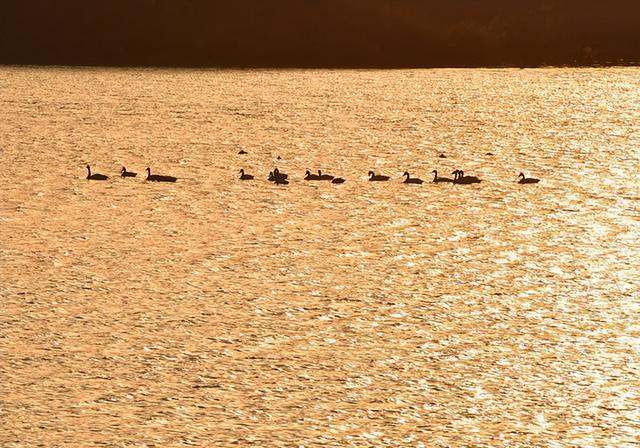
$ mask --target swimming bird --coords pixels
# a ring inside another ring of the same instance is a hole
[[[317,175],[313,174],[308,170],[306,170],[304,178],[304,180],[309,181],[316,181],[320,180],[320,177]]]
[[[288,174],[282,173],[279,172],[278,168],[275,168],[273,172],[273,174],[274,178],[279,179],[277,178],[284,180],[288,179]]]
[[[289,178],[288,177],[288,174],[280,173],[278,168],[275,168],[273,172],[274,174],[274,176],[279,177],[285,179]]]
[[[373,171],[369,171],[368,175],[370,176],[369,179],[369,181],[387,181],[391,178],[388,176],[380,175],[376,175]]]
[[[517,182],[520,184],[534,184],[539,182],[540,180],[541,179],[533,178],[526,178],[524,174],[524,173],[521,172],[518,177],[519,181]]]
[[[253,180],[254,178],[254,176],[249,174],[245,174],[244,169],[240,169],[241,176],[240,177],[241,180]]]
[[[123,166],[121,170],[121,177],[136,177],[138,173],[127,171],[126,167]]]
[[[91,174],[91,170],[89,165],[86,166],[86,167],[88,171],[88,174],[86,178],[88,180],[107,180],[108,178],[108,176],[102,174],[94,173],[96,174]]]
[[[403,182],[403,183],[408,184],[422,184],[423,182],[424,181],[418,178],[411,178],[409,172],[405,171],[403,175],[404,178],[406,175],[406,179]]]
[[[435,175],[434,176],[433,182],[438,183],[443,183],[447,182],[449,183],[453,182],[453,179],[443,177],[439,177],[436,169],[431,172]]]
[[[465,176],[463,170],[457,170],[453,172],[457,173],[453,183],[460,184],[471,184],[480,183],[481,181],[478,177],[472,176]]]
[[[288,185],[289,181],[285,179],[288,177],[286,174],[280,174],[278,171],[277,174],[272,171],[269,174],[268,180],[275,183],[275,184],[282,185]]]
[[[444,153],[440,153],[439,158],[446,158],[446,155]]]
[[[336,177],[331,180],[331,183],[336,184],[341,184],[345,182],[345,179],[340,177]]]
[[[329,181],[334,179],[334,176],[327,174],[322,174],[321,170],[318,170],[318,174],[319,180],[324,181]]]
[[[147,176],[146,181],[163,182],[174,182],[178,179],[176,177],[163,175],[152,175],[149,167],[146,168],[147,174]]]
[[[242,149],[237,153],[240,155],[245,155],[249,153],[243,149]]]
[[[286,180],[288,178],[288,174],[280,173],[278,169],[276,168],[271,172],[269,174],[268,180],[276,183],[277,184],[286,184],[290,183]]]

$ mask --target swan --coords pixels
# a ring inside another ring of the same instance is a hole
[[[126,167],[123,166],[121,170],[121,177],[136,177],[138,173],[127,171]]]
[[[278,183],[279,180],[282,181],[286,180],[288,178],[288,174],[280,173],[278,169],[276,168],[271,172],[269,174],[268,180],[271,181]]]
[[[147,176],[146,181],[163,182],[174,182],[178,179],[177,178],[172,176],[158,175],[152,175],[149,167],[146,168],[147,174]]]
[[[320,180],[325,181],[323,180],[329,181],[334,179],[334,176],[327,174],[322,174],[321,170],[318,170],[318,180]]]
[[[240,155],[245,155],[249,153],[243,149],[242,149],[237,153]]]
[[[453,172],[457,173],[453,183],[460,184],[471,184],[480,183],[481,181],[478,177],[472,176],[465,176],[463,170],[457,170]]]
[[[437,170],[433,170],[432,172],[434,175],[434,177],[433,182],[438,183],[450,182],[449,183],[453,182],[453,180],[449,178],[439,177],[438,176]]]
[[[369,179],[369,181],[387,181],[391,178],[389,176],[377,175],[372,171],[369,171],[368,175],[370,176]]]
[[[331,180],[331,183],[336,184],[341,184],[345,182],[345,179],[340,177],[336,177]]]
[[[287,175],[285,174],[280,174],[276,168],[276,173],[272,172],[269,173],[269,175],[268,180],[278,185],[288,185],[290,181],[286,180]]]
[[[273,172],[274,176],[274,177],[279,178],[286,179],[288,178],[288,174],[280,173],[278,169],[279,168],[275,168]]]
[[[524,173],[521,172],[518,177],[519,181],[517,182],[520,184],[534,184],[539,182],[540,180],[541,179],[533,178],[526,178],[524,174]]]
[[[306,170],[304,178],[304,180],[309,181],[316,181],[320,180],[320,177],[317,175],[313,174],[308,170]]]
[[[405,171],[403,175],[404,178],[406,175],[406,179],[403,182],[403,183],[408,184],[422,184],[423,182],[424,181],[418,178],[411,178],[409,172]]]
[[[289,183],[286,179],[288,178],[288,174],[280,173],[278,169],[276,168],[271,172],[269,174],[268,180],[276,183],[277,184],[285,184],[285,185]]]
[[[91,170],[89,165],[86,166],[86,167],[88,171],[88,174],[86,178],[88,180],[107,180],[108,178],[108,176],[102,174],[94,173],[96,174],[91,174]]]
[[[254,178],[254,176],[249,174],[245,174],[244,169],[240,169],[241,176],[240,177],[241,180],[253,180]]]

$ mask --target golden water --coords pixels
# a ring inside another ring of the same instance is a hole
[[[637,447],[640,443],[640,96],[640,69],[600,69],[379,71],[241,71],[129,70],[4,67],[0,75],[0,447],[184,446]],[[402,185],[403,171],[430,181],[433,168],[447,176],[457,167],[484,180],[480,185]],[[301,179],[307,167],[346,177],[346,184],[308,183]],[[145,167],[180,178],[176,184],[145,184]],[[274,166],[290,175],[291,185],[277,186],[264,180]],[[85,181],[85,165],[112,177],[106,182]],[[365,176],[370,169],[393,177],[389,183],[368,183]],[[536,185],[517,185],[518,172],[543,179]],[[121,165],[140,174],[135,180],[117,177]],[[240,167],[257,177],[252,183],[237,180]]]

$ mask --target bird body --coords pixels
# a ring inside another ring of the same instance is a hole
[[[123,166],[121,170],[121,177],[136,177],[138,173],[127,171],[126,167]]]
[[[319,176],[311,173],[309,170],[306,170],[304,178],[304,180],[309,181],[316,181],[321,180]]]
[[[519,179],[518,183],[521,184],[534,184],[539,182],[540,180],[541,179],[533,178],[526,178],[524,174],[525,173],[520,173],[518,177]]]
[[[280,173],[278,168],[275,168],[273,172],[274,176],[277,178],[288,179],[288,174],[282,173]]]
[[[404,171],[406,172],[402,176],[407,178],[403,181],[403,183],[408,184],[422,184],[423,182],[424,181],[418,178],[411,178],[409,172],[408,172]]]
[[[341,184],[345,182],[345,179],[340,177],[337,177],[333,179],[332,178],[331,183],[336,184]]]
[[[146,179],[147,181],[160,182],[174,182],[178,179],[176,177],[163,175],[155,175],[157,174],[152,175],[151,172],[150,168],[146,168],[147,173],[147,177]]]
[[[88,173],[86,179],[89,180],[107,180],[108,178],[108,176],[102,174],[96,173],[92,174],[91,171],[89,164],[86,167],[88,171]]]
[[[454,181],[453,180],[449,178],[439,177],[436,169],[431,172],[435,175],[434,176],[433,182],[436,183],[451,183]]]
[[[369,181],[387,181],[391,178],[389,176],[377,175],[372,171],[369,171],[368,176],[369,174]]]
[[[457,170],[452,174],[455,174],[455,179],[454,177],[453,183],[460,184],[471,184],[480,183],[481,181],[478,177],[472,176],[465,176],[463,170]]]
[[[253,180],[254,178],[254,176],[249,174],[245,174],[244,169],[240,169],[241,176],[240,177],[241,180]]]
[[[334,176],[327,174],[322,174],[321,170],[318,170],[318,180],[325,181],[330,181],[334,179]]]
[[[288,176],[287,174],[279,172],[278,168],[275,168],[274,171],[270,172],[269,175],[268,180],[280,185],[285,185],[289,184],[289,181],[287,180]]]

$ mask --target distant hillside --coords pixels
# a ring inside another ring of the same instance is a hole
[[[636,0],[361,0],[228,0],[7,0],[0,9],[0,63],[9,64],[211,66],[382,67],[585,65],[599,63],[640,62],[640,1]]]

